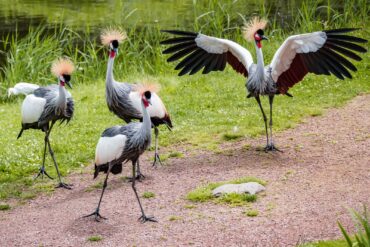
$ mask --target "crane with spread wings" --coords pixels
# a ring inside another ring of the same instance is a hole
[[[207,74],[212,71],[224,71],[227,63],[237,72],[246,77],[246,86],[248,93],[247,97],[254,97],[258,103],[264,119],[267,143],[264,151],[280,151],[274,145],[272,134],[272,109],[275,94],[284,94],[291,97],[287,90],[298,83],[309,73],[313,73],[317,75],[333,75],[340,79],[352,78],[349,71],[357,71],[356,67],[346,57],[359,61],[363,60],[354,52],[367,52],[365,48],[355,43],[364,43],[368,41],[358,37],[347,35],[347,33],[357,30],[356,28],[347,28],[328,30],[290,36],[284,42],[276,52],[270,64],[265,67],[262,49],[262,41],[267,39],[263,32],[268,21],[255,17],[243,26],[243,35],[246,40],[254,42],[257,56],[257,64],[254,63],[251,53],[245,48],[233,41],[209,36],[199,33],[174,30],[162,30],[162,31],[176,36],[163,41],[160,44],[171,46],[162,52],[166,54],[172,54],[166,61],[171,62],[180,60],[175,69],[180,70],[179,75],[194,74],[203,69],[202,73]],[[260,96],[269,96],[270,109],[269,134],[267,119],[260,100]]]

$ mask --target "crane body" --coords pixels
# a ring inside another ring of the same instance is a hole
[[[67,189],[71,189],[70,186],[62,182],[59,170],[49,139],[50,133],[56,121],[60,121],[62,123],[65,121],[69,122],[73,116],[74,108],[74,103],[70,93],[65,88],[65,84],[71,86],[70,81],[71,77],[70,75],[74,69],[72,62],[65,59],[60,59],[55,61],[52,67],[52,72],[58,77],[59,85],[51,85],[44,87],[40,87],[34,90],[32,94],[27,95],[22,104],[21,112],[22,118],[22,128],[18,135],[17,140],[21,137],[24,130],[31,129],[39,129],[45,132],[44,147],[42,166],[35,178],[45,175],[51,179],[49,175],[45,170],[45,160],[47,147],[52,158],[59,178],[59,185],[56,187],[62,187]]]
[[[141,99],[138,90],[136,89],[138,85],[124,82],[118,82],[114,79],[113,70],[115,57],[117,56],[119,43],[126,39],[126,34],[116,30],[107,30],[102,33],[101,38],[102,44],[109,46],[109,55],[106,78],[106,100],[109,110],[129,124],[133,120],[143,121],[143,113],[140,105]],[[152,95],[151,98],[152,104],[147,109],[151,118],[155,134],[155,152],[153,165],[155,166],[157,162],[161,163],[161,162],[158,150],[158,135],[159,133],[158,126],[163,124],[167,126],[170,131],[173,126],[172,125],[171,119],[162,101],[156,92],[158,90],[151,90]],[[140,178],[145,177],[141,174],[139,164],[138,166],[136,178]],[[155,87],[155,84],[150,87]]]
[[[143,87],[140,93],[142,100],[141,104],[143,115],[143,122],[133,122],[123,126],[116,126],[106,129],[101,136],[96,147],[95,160],[95,166],[94,179],[98,176],[101,171],[107,174],[103,185],[103,189],[96,210],[91,214],[85,216],[85,217],[94,216],[96,221],[99,221],[105,218],[100,215],[100,207],[102,199],[107,183],[108,177],[110,173],[117,174],[122,172],[122,163],[130,161],[132,162],[132,176],[136,176],[136,171],[137,163],[141,154],[150,146],[151,140],[151,125],[152,125],[149,114],[147,110],[151,102],[152,93]],[[135,179],[132,179],[132,188],[134,192],[142,214],[139,219],[143,222],[150,221],[156,221],[153,217],[149,217],[145,215],[144,211],[135,187]]]
[[[264,151],[281,151],[274,146],[272,135],[272,111],[273,101],[276,94],[283,94],[291,96],[287,90],[303,79],[306,74],[311,73],[319,75],[333,75],[340,79],[353,78],[349,71],[357,71],[356,67],[345,57],[358,61],[363,60],[354,52],[366,52],[366,49],[355,43],[366,43],[368,40],[345,34],[357,30],[356,28],[346,28],[320,31],[311,33],[295,35],[288,37],[276,52],[270,64],[265,67],[262,49],[262,41],[267,39],[263,32],[268,21],[257,18],[253,18],[250,22],[245,24],[243,31],[244,38],[255,43],[257,63],[254,63],[251,53],[239,44],[230,40],[217,38],[193,32],[174,30],[161,30],[176,36],[161,42],[161,45],[172,45],[162,52],[166,54],[172,54],[166,61],[171,62],[180,60],[175,69],[180,70],[179,77],[187,74],[192,75],[203,69],[202,73],[207,74],[213,71],[224,71],[227,63],[237,72],[246,77],[247,98],[254,97],[260,107],[265,125],[267,144]],[[268,96],[270,107],[270,135],[268,131],[267,118],[261,103],[260,96]]]

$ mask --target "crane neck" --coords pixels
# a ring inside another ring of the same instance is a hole
[[[263,78],[264,72],[264,60],[262,51],[262,47],[259,47],[256,43],[255,45],[256,49],[257,61],[257,74],[258,72],[261,76],[261,78]]]
[[[146,107],[145,106],[143,102],[143,100],[141,100],[142,111],[143,115],[143,123],[142,128],[141,126],[143,132],[148,135],[151,135],[151,126],[152,124],[151,119]]]
[[[113,74],[114,59],[116,58],[109,56],[107,69],[106,80],[106,85],[109,86],[113,84],[115,82]]]
[[[59,85],[59,94],[56,100],[56,104],[57,108],[63,111],[63,113],[66,107],[66,92],[64,84],[64,82],[60,82]]]

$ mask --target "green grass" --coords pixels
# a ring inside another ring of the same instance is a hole
[[[0,204],[0,211],[4,211],[12,209],[11,208],[11,206],[7,204]]]
[[[144,192],[142,195],[143,198],[149,199],[150,198],[154,198],[155,197],[155,193],[151,192]]]
[[[347,245],[346,241],[342,239],[337,239],[339,240],[321,240],[317,242],[311,243],[302,244],[297,247],[347,247]]]
[[[184,219],[183,218],[179,216],[170,216],[168,220],[171,221],[176,221]]]
[[[55,126],[50,137],[62,176],[91,163],[94,157],[95,146],[104,128],[123,123],[106,108],[104,82],[107,58],[106,49],[99,45],[95,36],[88,30],[77,33],[72,28],[61,26],[55,28],[55,33],[45,35],[43,27],[30,31],[29,35],[22,39],[15,37],[3,37],[2,46],[10,48],[0,81],[0,134],[3,145],[0,145],[0,199],[31,197],[33,193],[53,191],[52,183],[31,180],[41,163],[44,136],[41,131],[27,130],[18,141],[16,137],[20,129],[20,109],[23,97],[7,99],[3,96],[7,88],[19,81],[27,81],[43,85],[57,82],[49,72],[51,62],[58,56],[63,54],[69,56],[76,64],[77,69],[72,78],[74,87],[71,91],[75,101],[75,118],[67,125]],[[159,82],[162,87],[160,95],[173,119],[174,129],[170,133],[164,126],[160,132],[160,147],[168,147],[167,156],[163,153],[163,161],[166,157],[179,157],[183,155],[176,150],[179,145],[186,145],[189,149],[218,150],[223,141],[230,141],[245,137],[257,137],[264,134],[263,121],[257,103],[252,99],[246,99],[245,79],[228,67],[225,72],[214,72],[207,75],[198,74],[193,76],[178,77],[173,69],[175,65],[166,63],[167,56],[160,54],[164,47],[159,46],[159,41],[169,36],[158,31],[164,26],[153,25],[145,27],[132,26],[127,30],[129,38],[121,47],[115,66],[115,79],[122,81],[136,82],[145,79]],[[294,97],[277,97],[274,106],[274,131],[279,131],[296,126],[304,117],[323,114],[327,108],[341,106],[358,94],[370,92],[369,73],[369,55],[365,54],[361,63],[355,62],[359,72],[353,73],[353,79],[342,81],[333,77],[309,75],[303,81],[290,90]],[[364,0],[353,0],[345,2],[343,14],[335,11],[322,12],[324,8],[316,8],[318,3],[311,8],[303,3],[294,14],[288,28],[279,26],[278,20],[272,19],[266,33],[271,38],[264,46],[265,63],[268,63],[276,50],[288,35],[295,33],[347,26],[364,28],[353,34],[369,40],[369,7]],[[226,37],[239,42],[255,55],[253,44],[247,42],[242,39],[239,28],[243,22],[243,17],[236,12],[230,0],[221,5],[216,1],[210,1],[206,4],[194,0],[194,28],[210,35]],[[46,165],[47,172],[56,177],[55,169],[48,155]],[[261,7],[260,15],[266,16],[269,10]],[[268,102],[264,99],[263,106],[268,110]],[[39,184],[48,186],[38,188]]]
[[[250,217],[254,217],[258,216],[259,212],[259,211],[255,209],[250,209],[252,210],[247,210],[243,213],[247,216]]]
[[[88,241],[93,242],[98,242],[102,240],[103,238],[100,236],[91,236],[87,238]]]
[[[228,181],[213,183],[209,183],[203,186],[201,186],[188,193],[186,197],[189,200],[193,202],[204,202],[211,201],[217,203],[224,203],[233,206],[241,206],[246,204],[249,202],[253,202],[257,200],[257,195],[243,194],[230,193],[216,198],[212,195],[212,190],[224,184],[232,183],[233,184],[237,184],[251,182],[257,182],[263,185],[266,185],[266,182],[260,179],[252,177],[245,177],[241,178]]]

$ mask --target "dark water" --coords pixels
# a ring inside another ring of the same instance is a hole
[[[244,16],[248,16],[254,13],[260,13],[263,6],[270,15],[274,15],[278,14],[279,18],[289,17],[291,10],[295,11],[302,1],[298,0],[272,0],[268,1],[248,0],[226,0],[220,1],[204,0],[200,1],[194,0],[138,0],[132,1],[104,0],[0,0],[0,34],[14,33],[16,29],[21,34],[27,32],[30,26],[37,26],[41,24],[48,25],[52,25],[63,23],[71,27],[76,30],[92,30],[104,26],[117,24],[124,25],[126,29],[134,25],[159,25],[166,27],[177,25],[185,28],[193,25],[195,18],[208,11],[223,8],[229,13],[239,13]],[[332,8],[340,7],[340,2],[334,3],[331,1]],[[328,4],[325,0],[321,4]]]

